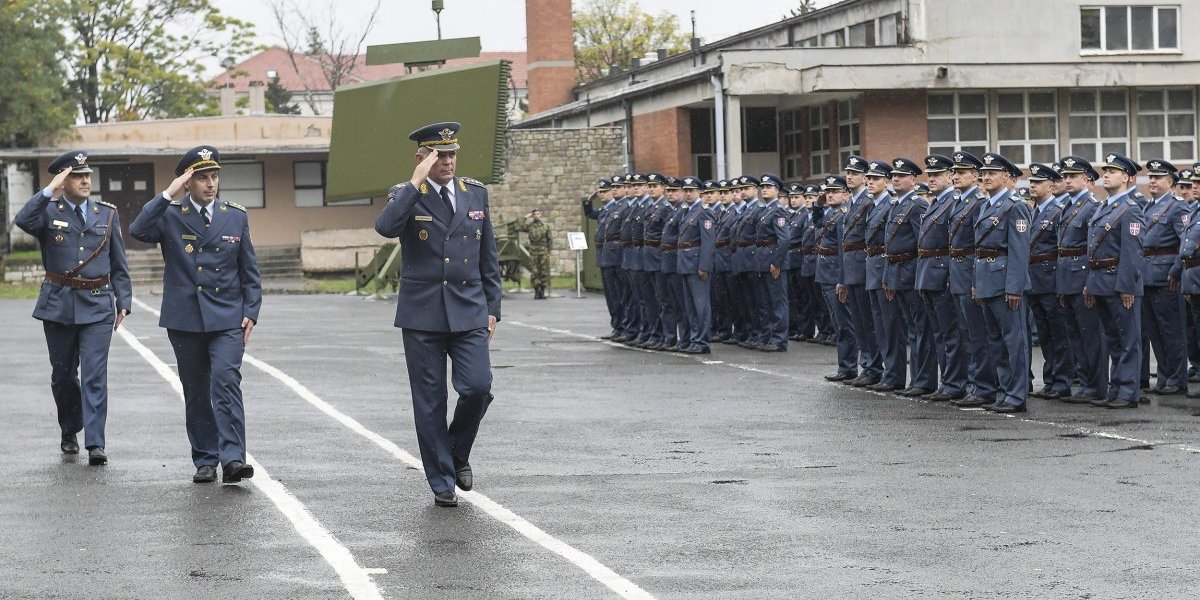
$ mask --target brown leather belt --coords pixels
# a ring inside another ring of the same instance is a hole
[[[835,256],[839,253],[836,248],[829,248],[820,246],[814,247],[814,251],[817,255],[824,256]]]
[[[645,246],[650,247],[660,247],[660,241],[646,240],[644,243]]]
[[[109,276],[105,275],[95,279],[81,278],[71,278],[55,273],[47,272],[44,279],[49,282],[77,289],[86,289],[93,290],[101,288],[109,284]]]
[[[888,262],[892,264],[898,264],[907,262],[917,257],[918,253],[916,252],[907,252],[909,253],[895,254],[888,254],[886,257]]]
[[[660,245],[660,249],[663,251],[673,251],[677,248],[675,244],[668,244],[664,243]]]
[[[811,248],[807,248],[803,249],[803,255],[808,256],[817,254],[816,253],[816,249],[817,248],[813,247]],[[836,255],[836,250],[834,254]]]
[[[633,241],[630,243],[632,247],[642,247],[644,243],[643,241]]]
[[[1060,258],[1072,258],[1084,256],[1086,253],[1086,248],[1082,247],[1073,248],[1063,247],[1058,247],[1057,251]]]
[[[949,254],[952,259],[963,260],[968,256],[975,256],[975,246],[967,246],[969,247],[957,248],[949,248]]]
[[[623,247],[628,248],[633,247],[633,242],[625,241],[623,241],[622,244]]]
[[[842,250],[845,252],[849,252],[861,250],[865,249],[866,245],[865,240],[861,242],[857,242],[842,244]]]
[[[1143,256],[1146,257],[1172,255],[1177,254],[1179,250],[1178,247],[1170,246],[1160,247],[1143,248]]]
[[[989,248],[976,248],[976,255],[981,258],[988,259],[992,259],[1007,255],[1007,249]]]
[[[756,242],[756,246],[763,247],[771,247],[777,244],[775,240],[764,241],[760,240]]]
[[[939,248],[935,249],[918,249],[917,254],[918,258],[929,258],[947,256],[950,252],[950,248]]]
[[[803,242],[794,242],[789,245],[789,250],[793,250],[800,249],[803,247]]]
[[[886,250],[885,246],[870,246],[866,248],[866,254],[868,257],[872,257],[884,254]]]
[[[1200,267],[1200,257],[1192,257],[1188,258],[1181,258],[1182,267],[1185,269]]]
[[[1093,269],[1106,269],[1116,267],[1120,261],[1120,257],[1114,257],[1112,258],[1108,258],[1096,260],[1089,260],[1088,264],[1088,268]]]
[[[605,242],[619,241],[621,239],[620,238],[619,234],[611,234],[605,236],[604,239]]]
[[[1029,258],[1029,264],[1035,264],[1057,260],[1059,255],[1058,250],[1043,253],[1031,254]]]
[[[736,247],[747,247],[756,245],[756,241],[746,241],[740,240],[736,242]]]
[[[723,248],[728,247],[730,243],[729,242],[728,240],[721,240],[716,242],[716,248]]]
[[[675,247],[679,250],[683,250],[700,247],[700,243],[694,242],[679,242]]]

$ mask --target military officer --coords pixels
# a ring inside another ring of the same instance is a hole
[[[540,208],[534,207],[524,218],[523,222],[518,225],[517,231],[527,233],[529,244],[528,249],[531,261],[531,285],[534,290],[534,299],[546,299],[546,291],[550,284],[550,254],[552,243],[552,234],[549,225],[542,220],[543,213]]]
[[[615,176],[611,178],[599,180],[596,193],[592,197],[599,197],[603,204],[601,209],[595,210],[592,204],[592,198],[584,199],[583,206],[585,216],[597,220],[596,243],[596,255],[597,265],[600,269],[606,304],[610,318],[610,332],[601,339],[611,339],[617,328],[621,312],[620,305],[619,276],[615,274],[611,258],[611,253],[607,251],[609,244],[609,225],[617,212],[619,200],[614,189],[620,178]]]
[[[903,396],[916,397],[932,394],[937,390],[938,360],[932,327],[923,308],[919,292],[915,289],[916,259],[918,255],[918,241],[924,216],[929,205],[916,194],[916,177],[924,173],[919,165],[911,159],[900,157],[892,160],[890,180],[898,195],[893,201],[883,233],[885,256],[883,280],[885,299],[896,307],[906,326],[906,335],[899,340],[900,354],[908,350],[910,371],[910,385],[896,393]]]
[[[1099,400],[1107,402],[1106,391],[1104,357],[1107,353],[1106,342],[1096,311],[1087,308],[1083,294],[1088,276],[1088,229],[1092,216],[1100,205],[1089,189],[1091,182],[1099,179],[1099,175],[1088,161],[1079,156],[1066,156],[1059,161],[1069,202],[1064,209],[1058,225],[1058,262],[1056,270],[1057,290],[1066,320],[1068,338],[1071,346],[1071,353],[1080,387],[1079,392],[1063,400],[1068,403],[1083,404]]]
[[[949,284],[950,243],[949,234],[952,212],[960,198],[952,186],[951,171],[955,162],[950,158],[939,153],[925,157],[925,170],[933,199],[922,220],[917,243],[917,263],[915,277],[915,286],[921,297],[926,320],[932,325],[941,375],[939,391],[926,397],[932,401],[958,400],[965,397],[967,385],[967,364],[965,348],[954,299]]]
[[[677,246],[678,261],[677,272],[681,274],[685,287],[683,296],[688,328],[688,346],[680,351],[691,354],[708,354],[710,350],[711,305],[708,279],[715,259],[715,220],[710,210],[704,207],[699,197],[699,179],[693,176],[683,177],[682,189],[686,195],[684,201],[688,207],[682,218]]]
[[[1188,371],[1188,382],[1200,381],[1200,374],[1196,371],[1200,363],[1200,336],[1195,327],[1195,321],[1189,304],[1185,302],[1183,308],[1187,332],[1186,339],[1188,359],[1190,364]],[[1196,206],[1195,183],[1196,171],[1192,168],[1184,168],[1179,171],[1179,180],[1176,184],[1177,195],[1185,202],[1186,220],[1189,226]]]
[[[880,382],[866,387],[870,390],[888,392],[906,389],[907,373],[907,354],[905,350],[908,330],[897,303],[884,289],[884,276],[887,262],[885,236],[895,199],[889,191],[889,181],[892,169],[886,161],[874,160],[867,164],[866,180],[871,206],[866,216],[865,248],[866,260],[865,276],[866,288],[870,295],[870,312],[875,332],[879,337],[883,362],[883,371]]]
[[[732,270],[736,278],[735,285],[742,297],[735,314],[740,321],[740,334],[737,338],[738,345],[755,350],[760,345],[762,328],[760,318],[766,306],[760,308],[762,301],[758,293],[760,273],[757,269],[754,257],[757,245],[757,226],[760,212],[764,204],[758,199],[759,181],[757,177],[742,175],[738,181],[739,191],[745,203],[741,216],[736,222],[734,236],[736,247],[733,254]]]
[[[666,220],[671,207],[666,198],[667,178],[660,173],[649,173],[647,177],[647,203],[642,215],[640,257],[645,325],[641,335],[630,344],[644,348],[663,346],[662,334],[663,328],[661,320],[663,300],[665,290],[662,286],[662,256],[661,241]]]
[[[217,464],[222,465],[222,483],[234,483],[253,476],[253,466],[246,464],[246,435],[240,370],[244,350],[259,319],[261,300],[261,281],[244,206],[219,199],[220,152],[214,147],[204,144],[185,152],[175,170],[177,177],[166,189],[147,203],[130,227],[130,234],[140,241],[159,244],[165,263],[162,307],[159,325],[166,329],[176,357],[185,401],[187,430],[195,468],[194,483],[215,482]]]
[[[628,297],[625,302],[625,317],[621,335],[613,338],[614,341],[628,344],[637,342],[643,331],[643,291],[641,275],[641,245],[643,241],[644,229],[641,223],[641,216],[645,206],[644,197],[645,188],[643,174],[633,173],[626,176],[626,191],[628,202],[628,212],[624,215],[620,229],[621,253],[621,266],[628,289]],[[637,237],[635,241],[635,230]]]
[[[414,419],[426,477],[438,506],[457,506],[456,485],[465,491],[473,488],[473,471],[468,459],[482,419],[492,400],[489,344],[501,315],[501,287],[499,267],[486,187],[476,180],[456,176],[459,122],[435,123],[412,132],[408,138],[417,143],[416,166],[410,180],[390,188],[388,202],[374,224],[376,231],[385,237],[400,239],[405,251],[394,326],[401,328],[414,410]],[[452,420],[447,428],[446,359],[452,363],[452,386],[459,396]]]
[[[814,275],[817,284],[821,286],[824,301],[827,305],[835,335],[838,368],[836,372],[825,376],[825,380],[848,382],[858,380],[858,369],[860,360],[850,303],[845,300],[846,292],[839,293],[839,289],[845,285],[844,262],[841,249],[844,229],[842,222],[849,217],[850,210],[847,206],[850,196],[846,178],[836,175],[829,175],[823,180],[822,189],[826,205],[823,210],[814,213],[814,253],[816,260]]]
[[[108,399],[107,370],[112,333],[130,312],[132,294],[118,212],[113,204],[91,200],[91,172],[86,151],[74,150],[61,155],[49,164],[52,181],[29,200],[15,217],[15,225],[39,240],[45,276],[32,317],[42,321],[52,370],[51,384],[60,430],[60,450],[67,455],[79,453],[77,434],[82,429],[90,465],[107,464],[105,432]]]
[[[844,168],[845,182],[852,195],[848,201],[845,218],[838,220],[835,228],[839,242],[836,247],[841,264],[837,272],[840,278],[834,290],[839,303],[848,305],[858,359],[858,376],[843,380],[856,387],[865,387],[879,384],[883,371],[883,361],[873,316],[871,294],[868,288],[866,242],[868,216],[878,208],[874,192],[866,187],[868,161],[861,156],[850,155]]]
[[[804,206],[808,213],[807,222],[802,239],[803,264],[801,268],[801,286],[807,291],[809,311],[813,314],[808,318],[816,329],[815,333],[801,328],[809,333],[809,338],[801,340],[832,346],[836,344],[836,336],[822,288],[815,280],[817,257],[816,253],[817,215],[825,210],[824,194],[821,184],[809,184],[804,186]]]
[[[1103,185],[1110,197],[1092,216],[1088,229],[1088,264],[1086,284],[1083,291],[1087,308],[1094,309],[1103,327],[1112,363],[1105,396],[1092,401],[1093,405],[1116,409],[1137,408],[1139,401],[1139,376],[1141,357],[1141,304],[1144,283],[1143,236],[1146,225],[1141,208],[1133,196],[1133,181],[1142,166],[1118,153],[1108,153],[1102,168]]]
[[[717,222],[716,249],[714,265],[717,282],[714,308],[717,313],[716,320],[718,325],[711,340],[720,343],[737,343],[739,337],[742,333],[737,315],[743,304],[741,291],[738,287],[732,268],[733,257],[736,246],[735,227],[742,214],[744,202],[740,195],[734,194],[732,189],[727,189],[725,195],[728,206]],[[734,182],[727,182],[726,187],[732,186]]]
[[[809,210],[805,206],[804,185],[799,183],[789,183],[786,188],[788,218],[786,227],[788,232],[788,249],[785,262],[786,268],[788,303],[788,336],[790,340],[800,341],[812,337],[813,325],[816,314],[809,302],[808,289],[804,284],[801,274],[804,261],[803,248],[803,239],[810,222]]]
[[[756,349],[766,352],[786,352],[788,343],[788,308],[786,262],[790,236],[787,230],[787,210],[778,197],[785,188],[781,179],[773,173],[764,173],[760,179],[760,193],[765,204],[759,215],[755,237],[756,241],[755,268],[760,274],[756,281],[759,287],[758,296],[763,309],[760,316],[761,342]]]
[[[660,258],[655,283],[656,292],[659,296],[659,324],[658,342],[645,347],[655,350],[675,350],[679,343],[679,320],[683,309],[682,302],[677,286],[676,276],[677,248],[679,223],[677,217],[683,195],[678,178],[667,176],[665,180],[665,191],[666,203],[659,209],[661,213],[657,218],[661,223],[662,233],[655,233],[659,239]],[[655,231],[660,225],[656,224]]]
[[[1012,194],[1013,182],[1022,172],[1001,154],[989,152],[982,157],[983,190],[989,195],[974,225],[976,251],[974,296],[984,311],[989,353],[995,357],[999,387],[995,403],[983,408],[1002,413],[1025,412],[1029,389],[1029,333],[1025,308],[1021,303],[1029,286],[1028,263],[1031,219],[1027,206]]]
[[[1172,270],[1172,276],[1180,282],[1180,289],[1186,301],[1187,315],[1189,319],[1189,339],[1194,339],[1195,332],[1200,330],[1200,220],[1193,212],[1182,235],[1178,261]],[[1190,170],[1181,171],[1181,178],[1185,173],[1189,176],[1195,176],[1196,171]],[[1189,398],[1200,398],[1200,392],[1187,392]]]
[[[1032,230],[1029,254],[1030,289],[1025,296],[1037,328],[1043,359],[1042,388],[1029,394],[1034,397],[1049,399],[1063,399],[1071,396],[1071,385],[1074,372],[1063,311],[1058,300],[1056,275],[1058,254],[1057,246],[1059,221],[1066,204],[1059,202],[1053,190],[1055,182],[1062,179],[1062,175],[1048,165],[1033,162],[1030,166],[1030,192],[1035,204],[1032,214]]]
[[[1143,336],[1149,342],[1142,347],[1142,381],[1149,380],[1149,351],[1153,349],[1157,365],[1157,385],[1151,392],[1164,395],[1182,394],[1186,392],[1188,367],[1186,329],[1183,304],[1180,300],[1178,279],[1169,275],[1177,261],[1181,237],[1190,215],[1190,210],[1184,201],[1173,194],[1179,170],[1170,162],[1160,159],[1152,159],[1146,163],[1149,180],[1150,197],[1144,210],[1145,228],[1142,233],[1144,292],[1142,303]]]

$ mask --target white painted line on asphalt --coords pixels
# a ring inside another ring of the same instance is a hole
[[[497,520],[508,525],[532,541],[567,560],[623,598],[634,600],[654,600],[654,597],[631,581],[621,576],[591,556],[558,539],[479,492],[458,491],[460,499],[472,503]],[[364,426],[353,418],[341,412],[322,399],[294,378],[275,367],[248,354],[244,354],[244,361],[278,380],[307,402],[361,436],[372,442],[403,463],[423,473],[423,464],[419,459],[401,448],[396,444]],[[157,316],[160,312],[135,299],[141,307]]]
[[[1010,414],[995,414],[999,417],[1018,418],[1023,422],[1070,430],[1090,436],[1132,442],[1142,445],[1165,446],[1191,453],[1200,454],[1200,448],[1179,444],[1165,444],[1161,441],[1145,440],[1114,433],[1044,420],[1022,417]],[[677,356],[689,358],[706,365],[724,365],[745,371],[787,378],[805,382],[822,384],[828,387],[844,387],[833,383],[787,373],[780,373],[748,365],[726,361],[700,358],[696,355],[678,354]],[[507,324],[558,334],[591,340],[621,349],[643,352],[659,352],[629,346],[608,340],[602,340],[596,336],[578,333],[573,331],[514,321],[506,320]],[[883,397],[893,398],[891,394],[858,388],[858,391]],[[969,411],[988,412],[980,408],[957,408],[965,412]],[[925,404],[934,404],[919,398],[903,398]]]
[[[382,600],[382,596],[369,575],[375,570],[361,568],[348,549],[337,541],[334,537],[285,486],[272,478],[264,466],[247,453],[247,462],[255,467],[255,477],[248,480],[272,501],[278,509],[293,525],[302,538],[315,548],[337,573],[346,589],[355,600]],[[182,387],[177,375],[147,347],[138,340],[126,327],[116,331],[124,341],[148,363],[161,377],[167,381],[182,400],[183,396]],[[137,299],[133,300],[144,309],[152,311],[147,305]]]

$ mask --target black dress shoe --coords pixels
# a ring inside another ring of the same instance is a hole
[[[764,344],[756,348],[760,351],[765,352],[787,352],[787,347],[783,345],[775,344]]]
[[[447,492],[435,493],[435,505],[441,507],[458,507],[458,500],[457,495],[452,491]]]
[[[89,456],[88,461],[90,466],[98,466],[107,464],[108,460],[103,448],[98,447],[89,449]]]
[[[831,375],[825,375],[824,379],[831,382],[840,382],[855,379],[855,374],[839,372]]]
[[[855,387],[865,387],[877,384],[879,383],[879,378],[868,374],[864,374],[852,380],[845,383]]]
[[[892,392],[900,389],[899,386],[889,383],[885,382],[881,382],[873,385],[866,386],[864,388],[872,391],[883,392]]]
[[[1091,400],[1090,403],[1091,405],[1099,407],[1107,407],[1111,401],[1106,398],[1097,398]]]
[[[927,388],[913,386],[899,391],[896,394],[907,397],[917,397],[926,396],[934,391]]]
[[[77,440],[76,434],[62,434],[60,445],[61,452],[65,454],[78,454],[80,450]]]
[[[939,391],[926,397],[927,400],[934,402],[957,400],[965,397],[965,392],[960,392],[953,394]]]
[[[468,462],[454,459],[455,469],[455,481],[457,486],[465,491],[470,491],[473,486],[473,474],[472,469]]]
[[[980,396],[970,395],[958,400],[951,401],[951,404],[958,407],[971,408],[984,406],[994,404],[994,400],[978,397]]]
[[[1185,394],[1187,398],[1200,398],[1200,391],[1195,392],[1189,391]]]
[[[1050,391],[1048,387],[1044,387],[1040,389],[1029,393],[1029,396],[1036,398],[1046,398]]]
[[[253,467],[240,461],[232,461],[224,466],[222,476],[222,483],[235,483],[245,479],[252,478],[254,473]]]
[[[1105,407],[1111,409],[1134,409],[1138,408],[1138,402],[1127,400],[1113,400],[1103,405]]]
[[[1162,395],[1178,395],[1184,393],[1186,390],[1183,388],[1176,386],[1165,386],[1156,390],[1155,390],[1157,394]]]
[[[1072,395],[1067,397],[1061,398],[1063,402],[1071,404],[1089,404],[1098,399],[1090,396],[1076,395]]]
[[[683,350],[684,353],[691,354],[711,354],[711,349],[707,346],[703,346],[696,344],[698,345],[692,345]]]
[[[215,481],[217,475],[215,466],[210,465],[206,465],[198,468],[192,479],[194,483],[210,483]]]
[[[1016,405],[1005,403],[999,403],[991,407],[984,407],[993,412],[1004,414],[1021,413],[1025,413],[1027,409],[1025,405]]]
[[[1040,396],[1040,398],[1051,400],[1064,400],[1070,396],[1069,392],[1047,391]]]
[[[616,334],[615,333],[610,333],[606,335],[600,336],[601,341],[602,340],[610,340],[614,338]]]

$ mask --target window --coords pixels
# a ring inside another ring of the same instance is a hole
[[[817,47],[819,42],[817,37],[813,36],[796,42],[794,46],[801,47]]]
[[[974,93],[928,94],[928,119],[927,124],[930,153],[938,153],[948,155],[958,150],[964,150],[978,156],[987,151],[988,143],[988,123],[987,94],[982,92]]]
[[[264,208],[264,188],[263,163],[231,163],[225,162],[222,166],[219,176],[220,186],[220,197],[224,200],[231,201],[248,208]]]
[[[900,15],[898,14],[887,15],[879,19],[879,46],[894,46],[898,44],[899,35]]]
[[[1196,156],[1194,144],[1195,136],[1194,92],[1190,89],[1166,89],[1162,90],[1141,90],[1137,92],[1137,114],[1139,159],[1143,161],[1159,158],[1171,161],[1192,161]]]
[[[715,110],[708,108],[697,108],[689,110],[689,115],[691,135],[691,154],[696,168],[693,172],[703,179],[711,179],[714,170],[713,166],[715,162],[713,155],[716,147],[715,138]]]
[[[742,145],[745,152],[777,152],[778,146],[777,140],[776,117],[775,107],[747,107],[743,109]]]
[[[828,111],[824,105],[809,108],[809,129],[808,134],[809,148],[809,175],[815,177],[829,172],[829,157],[830,141],[828,117]]]
[[[1057,159],[1057,113],[1056,94],[1052,92],[1002,92],[997,95],[998,102],[997,121],[999,152],[1016,164],[1027,164],[1031,162],[1051,163]]]
[[[849,41],[848,45],[851,47],[871,47],[875,46],[875,21],[872,20],[854,25],[849,28]]]
[[[319,207],[324,206],[325,175],[326,165],[325,161],[299,162],[294,162],[294,201],[296,207]]]
[[[802,177],[803,166],[802,141],[804,134],[802,130],[802,111],[793,110],[780,113],[780,125],[784,144],[783,155],[783,177],[788,180]]]
[[[1117,90],[1087,90],[1070,92],[1069,136],[1072,141],[1071,154],[1091,160],[1110,152],[1128,153],[1128,112],[1126,92]]]
[[[1102,6],[1081,8],[1081,49],[1085,52],[1135,52],[1173,50],[1179,50],[1178,6]]]
[[[845,47],[845,31],[840,29],[833,32],[828,33],[821,36],[821,47]]]
[[[837,105],[839,153],[838,168],[846,163],[851,154],[857,154],[861,152],[859,124],[859,100],[855,98],[850,100],[839,101]]]

